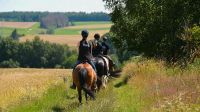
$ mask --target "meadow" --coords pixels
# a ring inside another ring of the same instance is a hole
[[[149,60],[142,58],[133,58],[124,64],[122,76],[120,78],[116,79],[111,78],[111,79],[107,88],[102,90],[96,95],[97,99],[94,101],[88,101],[87,104],[83,97],[83,104],[79,106],[78,100],[77,91],[70,89],[69,87],[71,83],[71,70],[38,70],[45,72],[50,71],[48,76],[52,76],[52,74],[62,74],[54,76],[58,78],[56,85],[54,81],[52,81],[49,86],[41,85],[40,89],[41,88],[49,88],[47,89],[37,90],[35,91],[39,91],[44,94],[38,94],[39,97],[29,98],[25,100],[21,98],[21,102],[15,103],[15,105],[8,106],[8,111],[19,112],[42,112],[46,111],[63,112],[75,112],[79,111],[88,112],[150,112],[200,112],[200,84],[199,67],[192,65],[185,69],[176,68],[170,68],[166,66],[164,62],[157,60]],[[27,85],[32,86],[28,83],[34,83],[31,85],[37,85],[38,81],[34,82],[31,80],[21,81],[22,84],[17,86],[16,88],[22,88],[19,86]],[[27,77],[22,80],[29,78],[30,74],[34,74],[37,70],[25,70],[23,77]],[[41,80],[42,75],[41,73],[36,76],[34,80]],[[14,73],[12,69],[4,69],[8,72]],[[10,96],[7,100],[12,100]],[[24,71],[24,69],[20,69],[19,71]],[[0,78],[5,79],[5,76]],[[14,77],[16,75],[11,75]],[[28,90],[30,95],[30,90]],[[48,78],[52,79],[51,77]]]

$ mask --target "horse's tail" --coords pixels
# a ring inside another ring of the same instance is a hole
[[[95,99],[94,92],[93,94],[92,90],[88,89],[87,86],[86,77],[87,79],[87,72],[88,74],[87,70],[82,68],[79,72],[79,76],[81,88],[90,96],[94,99]]]

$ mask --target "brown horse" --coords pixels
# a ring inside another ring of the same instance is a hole
[[[82,88],[85,92],[85,97],[87,102],[88,99],[87,94],[94,99],[95,99],[94,92],[96,88],[96,86],[97,76],[95,72],[91,66],[91,65],[86,62],[82,63],[76,66],[77,67],[73,70],[73,74],[72,75],[74,84],[76,85],[79,97],[79,99],[78,97],[80,103],[82,103],[82,92],[81,94]]]

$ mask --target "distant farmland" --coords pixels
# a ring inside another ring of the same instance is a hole
[[[78,42],[79,41],[81,40],[81,36],[79,35],[37,35],[37,36],[41,37],[39,38],[45,41],[49,41],[47,42],[62,44],[66,44],[70,46],[76,46]],[[98,33],[102,35],[110,31],[108,30],[93,30],[95,31],[91,31],[88,39],[90,40],[93,39],[93,35],[98,32]],[[22,42],[25,42],[27,40],[33,40],[36,35],[28,35],[27,36],[20,38],[21,43]]]
[[[55,33],[52,35],[42,34],[29,34],[25,36],[20,38],[21,43],[22,42],[25,42],[27,40],[33,40],[35,36],[39,36],[41,40],[52,42],[50,43],[67,44],[70,46],[76,46],[78,42],[79,40],[80,42],[81,37],[80,33],[82,29],[88,29],[89,33],[89,37],[88,40],[92,40],[95,33],[99,33],[101,36],[105,34],[106,33],[108,33],[112,24],[109,22],[78,22],[76,23],[75,21],[75,26],[73,26],[62,28],[55,29]]]
[[[29,28],[33,26],[33,25],[37,23],[35,22],[0,22],[0,27],[14,28]]]
[[[86,29],[90,32],[89,39],[93,39],[93,37],[95,33],[100,33],[98,34],[103,35],[108,32],[109,32],[110,28],[111,28],[112,24],[111,22],[107,22],[101,21],[103,22],[97,22],[93,21],[91,22],[73,22],[74,26],[72,26],[61,28],[54,29],[54,34],[48,35],[50,34],[42,34],[44,33],[48,30],[46,29],[40,28],[40,24],[37,22],[0,22],[1,23],[0,26],[0,35],[4,37],[6,37],[10,36],[10,35],[15,28],[16,28],[18,33],[20,34],[24,34],[25,36],[20,38],[21,43],[22,42],[25,42],[26,40],[30,40],[34,39],[35,36],[39,36],[42,40],[52,42],[50,43],[67,44],[70,46],[76,46],[77,42],[81,39],[81,35],[80,34],[81,30]]]

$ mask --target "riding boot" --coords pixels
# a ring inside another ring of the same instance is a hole
[[[74,83],[69,87],[72,89],[76,89],[76,85]]]
[[[97,74],[97,72],[96,67],[92,61],[89,61],[89,63],[92,67]]]

